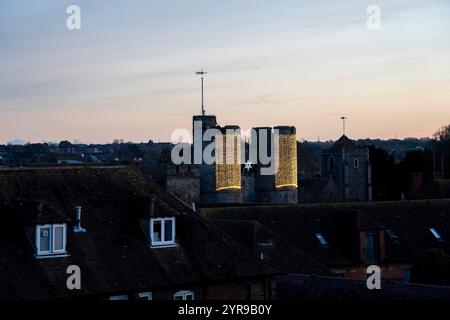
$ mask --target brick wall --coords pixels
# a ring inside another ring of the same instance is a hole
[[[400,280],[404,280],[404,271],[412,268],[411,264],[403,263],[399,263],[395,264],[384,264],[380,265],[381,271],[381,278],[384,279]],[[362,266],[355,266],[344,268],[334,268],[333,272],[340,274],[346,279],[361,280],[366,279],[366,267],[361,265]]]
[[[196,300],[267,300],[275,298],[275,279],[269,278],[264,279],[260,279],[226,283],[214,284],[203,286],[187,286],[179,288],[159,290],[153,291],[153,300],[173,300],[175,293],[182,290],[188,290],[194,292]]]

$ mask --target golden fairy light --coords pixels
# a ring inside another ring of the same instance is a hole
[[[219,136],[216,136],[216,191],[234,189],[241,189],[241,176],[240,153],[240,135],[239,131],[235,131],[231,133],[228,132]]]
[[[276,188],[291,187],[298,187],[297,180],[297,146],[296,135],[279,134],[278,153],[278,169],[275,176],[275,184]]]

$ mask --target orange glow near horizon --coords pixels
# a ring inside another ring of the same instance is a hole
[[[134,0],[126,4],[116,3],[107,9],[96,1],[83,1],[82,12],[87,13],[81,30],[69,31],[65,29],[64,12],[54,1],[45,0],[24,4],[20,1],[4,0],[0,2],[0,145],[15,140],[34,142],[70,140],[86,143],[108,143],[116,139],[135,142],[169,141],[173,130],[184,128],[190,131],[192,115],[200,113],[200,81],[194,72],[202,68],[208,71],[205,81],[205,113],[216,115],[220,125],[237,124],[244,130],[260,126],[296,126],[298,140],[321,141],[338,139],[342,133],[340,117],[346,115],[348,136],[353,139],[366,138],[382,139],[416,137],[431,137],[440,127],[450,123],[450,1],[409,0],[407,6],[384,0],[376,2],[382,9],[382,24],[380,30],[368,30],[366,24],[366,8],[360,0],[336,1],[290,1],[288,5],[273,0],[255,6],[243,1],[231,0],[218,4],[213,1],[197,1],[188,4],[182,1],[152,1]]]

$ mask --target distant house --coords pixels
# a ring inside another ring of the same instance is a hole
[[[2,228],[0,235],[0,299],[36,299],[81,298],[120,300],[141,300],[246,299],[274,299],[274,278],[277,273],[265,263],[253,258],[248,250],[194,212],[182,202],[164,192],[133,168],[118,166],[114,167],[74,167],[7,169],[0,169],[0,224]],[[69,266],[78,266],[81,272],[81,288],[70,290],[66,283],[69,276],[67,272]]]
[[[326,266],[336,275],[348,279],[365,279],[367,265],[380,265],[383,279],[410,281],[415,261],[429,250],[436,249],[450,255],[450,200],[429,200],[427,201],[411,201],[364,203],[323,204],[276,206],[233,207],[213,208],[201,208],[201,214],[243,243],[247,241],[249,247],[272,240],[271,250],[267,251],[266,261],[283,271],[293,273],[326,274],[314,263],[316,272],[299,270],[297,257],[300,252]],[[235,230],[239,228],[243,229],[251,223],[267,231],[254,239],[242,240],[243,236]],[[278,256],[292,246],[289,260],[282,259]],[[234,230],[230,230],[230,224],[235,224]]]

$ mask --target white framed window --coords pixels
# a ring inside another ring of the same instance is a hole
[[[35,242],[36,252],[38,256],[44,255],[48,255],[61,254],[66,253],[67,233],[66,234],[67,228],[66,224],[48,224],[44,225],[36,225]]]
[[[169,218],[150,218],[150,231],[149,229],[150,236],[151,246],[155,247],[164,246],[170,246],[175,245],[175,220],[174,216]]]
[[[174,294],[174,300],[193,300],[195,299],[195,295],[193,291],[183,290],[181,291],[179,291]]]
[[[118,296],[113,296],[109,297],[109,300],[114,301],[121,301],[128,300],[128,295],[116,295]]]
[[[138,294],[138,299],[141,300],[153,300],[152,297],[152,292],[143,292]]]

